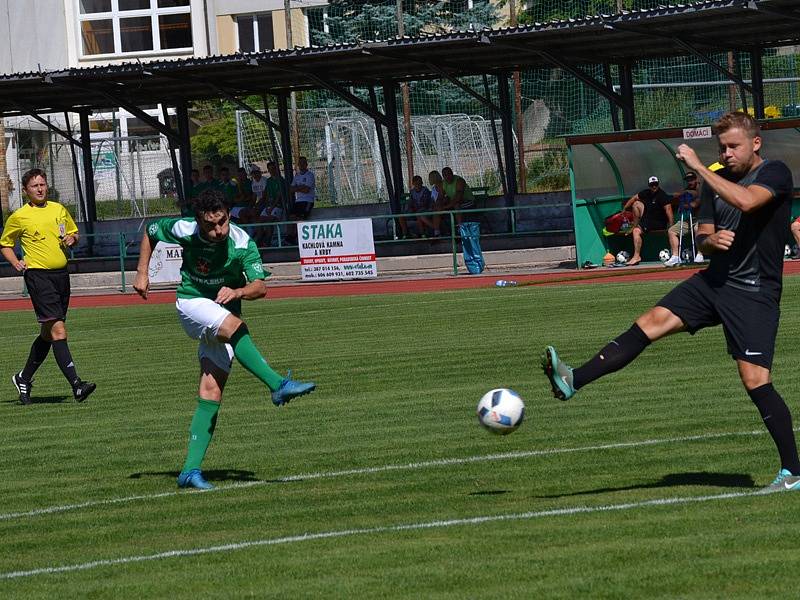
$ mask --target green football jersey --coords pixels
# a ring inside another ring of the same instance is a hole
[[[180,298],[207,298],[214,300],[222,287],[239,288],[256,279],[264,279],[270,274],[264,270],[260,255],[254,242],[243,229],[231,222],[229,236],[224,242],[214,243],[205,240],[200,236],[198,222],[192,218],[162,218],[149,224],[147,232],[152,245],[159,241],[181,245],[182,250],[181,281],[176,294]],[[237,315],[241,313],[241,301],[237,301],[225,305],[227,309]]]

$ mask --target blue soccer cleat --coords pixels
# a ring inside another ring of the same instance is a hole
[[[542,367],[546,376],[550,382],[554,396],[561,400],[568,400],[577,392],[573,386],[573,375],[572,368],[560,360],[555,349],[551,346],[547,346],[542,357]]]
[[[205,480],[200,469],[192,469],[192,470],[180,473],[177,479],[178,488],[194,488],[202,490],[207,490],[214,489],[214,485]]]
[[[800,491],[800,476],[793,475],[789,470],[782,468],[771,484],[761,490],[765,493],[769,493],[783,491]]]
[[[291,379],[291,371],[289,371],[287,378],[283,379],[278,389],[272,392],[271,397],[273,404],[277,406],[281,406],[287,404],[291,399],[313,392],[316,386],[314,382],[305,383],[297,381]]]

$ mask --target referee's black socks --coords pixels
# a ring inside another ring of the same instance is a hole
[[[573,385],[576,390],[593,381],[605,375],[621,369],[631,362],[652,342],[635,322],[631,328],[612,341],[590,360],[583,365],[573,370]]]
[[[60,340],[54,340],[52,343],[53,353],[57,363],[64,376],[69,382],[73,386],[78,377],[70,351],[66,339],[62,339]]]
[[[21,374],[22,379],[26,381],[30,381],[36,371],[46,358],[51,348],[51,342],[44,339],[40,336],[37,336],[33,343],[26,363]]]
[[[752,390],[748,390],[748,394],[758,410],[778,450],[783,468],[788,470],[794,475],[800,475],[800,466],[790,412],[784,401],[770,382]]]

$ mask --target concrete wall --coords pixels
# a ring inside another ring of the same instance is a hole
[[[0,21],[3,25],[0,47],[0,73],[5,74],[36,71],[61,69],[69,65],[69,53],[67,33],[68,24],[63,1],[49,0],[0,0]]]

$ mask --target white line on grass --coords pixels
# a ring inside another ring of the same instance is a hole
[[[257,547],[279,545],[307,541],[355,536],[451,527],[501,521],[527,520],[548,517],[627,510],[653,506],[677,505],[745,497],[763,494],[760,490],[753,492],[738,492],[690,497],[670,497],[629,503],[595,506],[581,506],[511,514],[482,516],[415,523],[312,533],[306,533],[298,535],[241,542],[207,547],[181,550],[173,550],[152,554],[123,557],[114,559],[104,559],[83,563],[1,573],[0,580],[73,572],[108,566],[112,566],[165,559],[235,551]]]
[[[171,497],[188,493],[209,493],[261,486],[271,484],[379,473],[402,470],[415,470],[436,467],[491,461],[496,461],[580,452],[629,448],[715,439],[727,437],[762,435],[764,431],[751,431],[729,432],[628,442],[622,442],[580,447],[521,451],[457,458],[441,459],[405,464],[396,464],[294,475],[268,480],[260,480],[236,483],[217,487],[211,490],[186,492],[177,491],[138,495],[100,500],[91,500],[79,503],[53,506],[25,511],[0,514],[0,521],[59,513],[99,506],[104,506]]]

